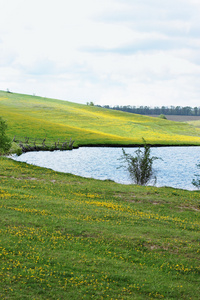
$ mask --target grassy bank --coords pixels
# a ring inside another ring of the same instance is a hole
[[[4,92],[0,91],[0,115],[8,122],[8,134],[12,139],[15,135],[17,140],[25,141],[25,137],[29,137],[32,142],[41,143],[46,138],[46,143],[53,144],[67,140],[75,140],[74,146],[89,145],[136,145],[142,143],[142,136],[149,144],[170,145],[200,145],[200,129],[188,124],[133,114],[117,111],[104,109],[99,107],[83,105],[69,102],[26,95]]]
[[[1,212],[0,247],[0,299],[133,299],[199,299],[200,286],[199,265],[199,225],[200,193],[166,188],[145,187],[117,184],[113,182],[87,179],[13,161],[4,157],[0,157],[0,208]]]

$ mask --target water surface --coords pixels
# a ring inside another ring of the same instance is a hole
[[[12,156],[13,159],[35,165],[52,169],[58,171],[86,177],[104,180],[109,179],[122,184],[130,184],[131,182],[128,172],[122,168],[118,169],[121,163],[119,160],[122,154],[122,148],[102,147],[83,147],[69,151],[59,151],[49,152],[45,151],[24,153],[20,156]],[[196,166],[196,164],[200,162],[200,147],[156,147],[151,149],[151,155],[162,158],[162,160],[156,160],[153,165],[156,172],[157,178],[156,186],[167,186],[184,189],[192,190],[196,189],[191,183],[195,173],[200,173]],[[124,147],[125,151],[133,155],[138,148],[128,148]]]

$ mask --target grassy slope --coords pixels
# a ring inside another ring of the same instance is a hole
[[[199,217],[200,201],[199,192],[194,192],[164,188],[129,186],[117,184],[113,182],[88,179],[61,173],[13,161],[0,156],[0,220],[1,224],[0,233],[0,299],[89,299],[172,299],[199,299],[200,278],[199,273]]]
[[[193,121],[188,121],[188,124],[192,125],[198,128],[200,128],[200,120],[195,120]]]
[[[73,103],[70,102],[25,95],[9,93],[0,91],[0,115],[7,120],[9,128],[8,133],[12,138],[16,135],[18,139],[27,136],[31,138],[44,139],[46,136],[48,141],[54,142],[58,139],[63,140],[71,138],[76,141],[76,145],[101,144],[140,144],[143,136],[150,144],[173,144],[175,145],[188,144],[200,145],[200,129],[187,124],[132,114]]]

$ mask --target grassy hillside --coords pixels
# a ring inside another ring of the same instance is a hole
[[[11,93],[0,91],[0,114],[7,122],[9,127],[8,132],[10,137],[22,138],[27,137],[34,139],[42,139],[47,138],[47,141],[54,142],[58,140],[72,139],[76,141],[76,145],[119,144],[123,145],[132,144],[141,144],[143,136],[149,144],[161,144],[188,145],[186,144],[200,145],[200,129],[188,124],[144,116],[132,114],[90,106],[73,103],[67,101],[63,101],[19,94]]]
[[[166,188],[144,187],[129,185],[122,185],[112,182],[87,179],[13,161],[0,156],[0,299],[18,299],[23,300],[38,299],[125,299],[199,299],[200,276],[199,259],[199,224],[200,196],[199,192],[195,192]]]
[[[200,120],[195,120],[193,121],[188,121],[188,124],[192,125],[198,128],[200,128]]]

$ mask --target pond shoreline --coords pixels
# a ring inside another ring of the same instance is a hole
[[[30,146],[28,143],[25,148],[24,146],[23,149],[19,144],[18,147],[20,147],[22,152],[21,152],[20,156],[23,153],[31,152],[50,151],[50,152],[57,151],[70,151],[74,149],[77,149],[85,147],[86,148],[92,148],[96,147],[105,148],[131,148],[144,147],[144,144],[140,143],[136,144],[88,144],[84,145],[84,144],[78,146],[74,146],[70,148],[66,148],[51,146]],[[200,145],[192,144],[151,144],[148,143],[146,144],[152,148],[159,147],[200,147]]]
[[[76,147],[73,148],[76,149],[84,147],[98,147],[119,148],[129,148],[144,147],[144,144],[140,143],[136,144],[102,144],[94,144],[80,145]],[[148,146],[153,147],[200,147],[200,145],[194,144],[151,144],[147,143]]]

